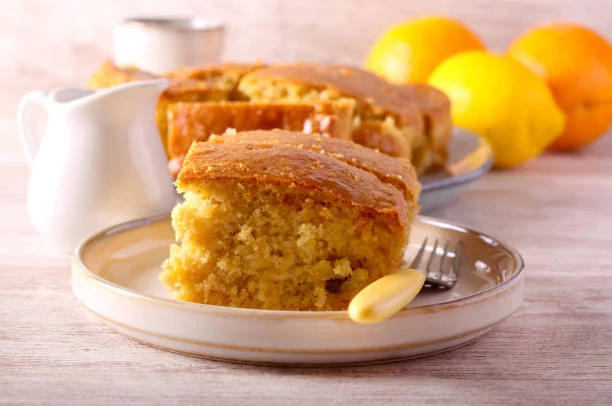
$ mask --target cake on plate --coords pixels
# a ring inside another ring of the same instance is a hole
[[[239,131],[280,129],[310,133],[318,133],[330,137],[350,140],[354,103],[350,100],[334,102],[318,101],[313,103],[297,102],[282,102],[262,103],[241,101],[233,102],[176,103],[170,106],[168,113],[168,124],[167,151],[173,176],[177,174],[182,161],[193,141],[206,141],[211,134],[222,134],[229,128]]]
[[[447,146],[451,131],[450,103],[445,95],[428,85],[412,85],[398,86],[360,68],[344,66],[300,64],[276,65],[256,70],[244,76],[238,86],[238,91],[246,95],[249,100],[259,101],[300,100],[334,100],[349,98],[356,102],[353,126],[353,140],[358,143],[381,151],[389,155],[410,159],[420,174],[431,168],[444,166],[447,156]]]
[[[329,120],[342,124],[343,129],[348,129],[350,139],[357,143],[380,151],[388,155],[410,159],[420,174],[443,167],[447,158],[447,148],[452,128],[449,99],[441,92],[425,84],[395,85],[371,73],[356,67],[303,64],[275,65],[226,63],[179,69],[162,76],[170,80],[169,88],[161,95],[156,112],[159,131],[168,156],[171,171],[176,174],[191,142],[203,140],[210,134],[222,132],[229,127],[246,130],[274,128],[312,132]],[[131,67],[120,68],[107,61],[94,75],[89,83],[90,87],[101,88],[136,80],[151,79],[160,77]],[[260,119],[256,115],[275,118],[271,120]],[[332,106],[345,105],[342,112]],[[353,106],[349,115],[346,108],[349,104]],[[345,138],[347,133],[343,130],[341,138]]]
[[[351,142],[315,134],[276,130],[246,132],[209,137],[208,141],[192,143],[175,183],[185,199],[173,210],[172,221],[178,243],[172,246],[160,278],[179,299],[198,303],[264,309],[303,310],[344,310],[354,295],[369,283],[395,270],[401,263],[411,224],[418,210],[419,185],[414,169],[407,160],[397,159]]]

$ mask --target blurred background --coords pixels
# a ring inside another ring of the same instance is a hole
[[[492,50],[503,50],[518,33],[539,22],[558,20],[569,20],[586,24],[605,35],[612,30],[612,2],[604,0],[431,0],[418,2],[406,0],[363,1],[357,0],[212,0],[31,0],[3,1],[0,17],[0,78],[3,91],[11,94],[14,102],[25,89],[83,83],[105,56],[112,53],[112,29],[125,16],[183,16],[196,15],[224,22],[227,26],[224,59],[246,61],[260,58],[265,61],[302,61],[351,63],[362,65],[368,49],[378,36],[390,25],[423,14],[447,14],[469,25]]]
[[[612,3],[608,0],[469,0],[465,1],[433,0],[418,2],[403,0],[368,1],[346,0],[228,0],[208,1],[186,0],[113,0],[100,1],[48,0],[3,1],[0,16],[0,82],[2,93],[0,100],[0,118],[12,122],[3,124],[13,127],[12,119],[20,96],[30,89],[41,89],[73,85],[83,85],[105,57],[112,54],[114,26],[125,16],[186,16],[195,15],[226,23],[226,32],[223,59],[238,61],[297,61],[350,63],[362,66],[369,48],[380,34],[391,25],[424,14],[443,14],[459,19],[472,29],[490,49],[502,51],[517,34],[540,22],[569,20],[587,25],[606,36],[612,31]]]

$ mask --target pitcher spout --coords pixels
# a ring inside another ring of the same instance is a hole
[[[136,105],[149,104],[155,104],[161,93],[168,87],[168,80],[164,79],[154,80],[131,82],[105,89],[95,91],[91,91],[84,89],[65,89],[65,91],[72,90],[71,94],[59,93],[56,102],[69,101],[73,103],[91,103],[100,102],[107,100],[113,103],[123,103],[127,102],[130,104],[135,103]],[[72,101],[69,96],[73,96]]]
[[[48,104],[59,107],[64,106],[74,106],[85,103],[92,102],[105,98],[113,98],[117,97],[122,98],[128,97],[134,100],[138,99],[142,101],[151,100],[157,100],[162,91],[168,86],[168,80],[163,79],[154,80],[131,82],[105,89],[98,90],[82,88],[69,88],[57,89],[49,93],[47,100]]]
[[[102,97],[115,95],[119,98],[129,97],[134,100],[145,101],[152,100],[156,102],[162,92],[167,88],[169,81],[166,79],[157,79],[153,80],[139,81],[130,82],[106,89],[98,91],[95,94]]]

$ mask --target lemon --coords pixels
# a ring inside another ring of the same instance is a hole
[[[458,126],[473,131],[488,140],[495,153],[494,167],[499,168],[507,168],[519,165],[540,154],[563,132],[565,124],[565,116],[554,100],[553,96],[545,81],[525,67],[511,58],[480,51],[471,51],[452,56],[440,64],[432,73],[428,80],[429,84],[446,93],[450,99],[453,121]]]
[[[391,27],[381,35],[371,48],[365,63],[366,69],[396,83],[425,82],[430,74],[437,65],[450,56],[460,52],[479,49],[484,49],[484,45],[477,36],[459,21],[441,16],[426,16],[413,19]]]

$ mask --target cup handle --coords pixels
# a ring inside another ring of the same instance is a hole
[[[36,110],[41,108],[46,111],[45,104],[45,100],[48,92],[36,90],[28,93],[21,99],[18,109],[18,124],[20,140],[26,157],[29,163],[32,164],[39,148],[42,135],[41,131],[37,131],[38,115]]]

